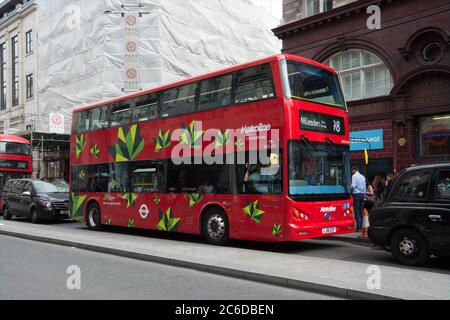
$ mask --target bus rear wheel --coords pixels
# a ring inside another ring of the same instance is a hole
[[[202,232],[206,242],[213,245],[221,246],[226,245],[229,241],[229,223],[228,218],[225,212],[221,208],[217,207],[213,207],[206,212],[203,219],[202,228]]]
[[[98,204],[94,203],[88,206],[86,213],[86,223],[89,229],[95,231],[97,231],[101,229],[101,213]]]

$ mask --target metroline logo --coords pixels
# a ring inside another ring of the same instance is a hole
[[[322,207],[320,212],[323,213],[329,213],[336,212],[337,208],[335,206],[332,206],[328,207]]]

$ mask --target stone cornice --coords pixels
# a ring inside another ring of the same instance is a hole
[[[366,8],[371,5],[377,5],[381,6],[386,3],[389,3],[395,0],[360,0],[348,4],[310,17],[291,22],[274,29],[273,31],[277,37],[281,39],[290,34],[305,31],[310,28],[346,18],[352,15],[362,13],[366,14]]]
[[[32,1],[27,3],[20,8],[13,11],[6,17],[0,19],[0,30],[2,30],[6,28],[17,21],[17,20],[22,18],[37,10],[37,5],[36,1]]]

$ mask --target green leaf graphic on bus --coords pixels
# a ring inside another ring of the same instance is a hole
[[[245,145],[244,144],[242,140],[243,139],[237,139],[236,143],[235,141],[235,146],[240,149],[241,148]]]
[[[133,219],[129,219],[128,224],[128,228],[134,228],[135,226],[135,220]]]
[[[87,196],[78,196],[74,194],[76,193],[72,193],[72,216],[75,217],[82,216],[82,207],[87,198]]]
[[[86,145],[86,141],[84,135],[81,135],[79,138],[77,135],[76,140],[76,145],[75,149],[76,157],[77,161],[80,158],[81,154],[83,151]]]
[[[176,232],[178,227],[181,220],[180,218],[174,218],[172,215],[172,208],[168,208],[166,212],[166,213],[159,211],[159,215],[160,221],[157,226],[157,229],[160,231],[172,232]]]
[[[219,129],[218,134],[216,137],[215,144],[215,148],[218,149],[223,148],[221,147],[225,146],[230,143],[230,139],[229,130],[225,131],[225,133],[224,133],[220,130]]]
[[[155,196],[154,199],[154,201],[155,205],[159,205],[161,202],[161,198],[159,196]]]
[[[90,150],[91,155],[96,159],[98,159],[100,152],[98,146],[98,144],[94,144]]]
[[[202,147],[202,143],[204,131],[198,130],[198,124],[195,120],[188,126],[184,125],[183,123],[182,128],[185,132],[181,135],[180,140],[180,144],[188,145],[192,148],[197,150],[201,148]]]
[[[277,225],[274,225],[272,232],[273,236],[279,237],[279,235],[280,237],[283,231],[282,230],[282,225],[281,225],[275,224]]]
[[[137,195],[138,194],[132,193],[127,193],[121,198],[127,201],[127,208],[131,207],[136,205]]]
[[[142,136],[138,125],[134,125],[129,128],[127,127],[118,129],[118,143],[115,145],[109,147],[109,151],[112,156],[116,162],[124,162],[133,161],[143,150],[145,145],[145,141]]]
[[[160,128],[159,132],[158,137],[154,139],[155,147],[155,152],[159,152],[158,153],[167,148],[171,145],[171,130],[169,130],[166,132],[164,133]]]
[[[86,176],[86,174],[84,170],[82,170],[79,175],[79,178],[82,180],[84,180]]]
[[[265,212],[259,209],[259,201],[251,202],[250,199],[247,203],[247,205],[243,210],[245,214],[246,215],[253,219],[255,222],[260,223],[262,219],[262,218],[265,214]]]
[[[193,208],[203,200],[203,198],[200,194],[196,193],[189,195],[188,198],[189,204],[189,208]]]

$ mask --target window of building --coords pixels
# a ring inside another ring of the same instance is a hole
[[[331,10],[333,7],[333,0],[304,0],[305,2],[305,9],[306,17],[314,16],[315,15]]]
[[[7,106],[7,73],[7,48],[6,43],[2,43],[0,46],[0,100],[0,110],[5,110]]]
[[[425,117],[420,119],[420,144],[421,156],[426,157],[441,156],[445,156],[450,155],[450,114],[446,114],[448,115],[443,115],[431,117]]]
[[[33,34],[31,30],[26,33],[26,54],[29,54],[33,52]]]
[[[18,40],[18,36],[16,36],[11,39],[12,51],[12,78],[13,82],[12,89],[12,98],[13,106],[17,106],[19,103],[19,55]]]
[[[162,117],[169,117],[186,114],[190,113],[195,111],[196,107],[196,94],[198,83],[194,83],[168,90],[163,93],[162,106]]]
[[[33,74],[31,74],[26,76],[26,95],[27,99],[29,99],[33,98],[34,94],[34,83]]]
[[[200,111],[203,111],[227,106],[231,104],[232,97],[233,75],[226,75],[201,82],[200,93]]]
[[[270,64],[266,64],[237,72],[236,77],[236,92],[235,103],[239,104],[262,100],[273,98],[275,97],[275,92],[273,83],[272,72]]]
[[[324,63],[335,69],[340,74],[345,95],[346,101],[352,101],[380,96],[389,95],[394,85],[392,76],[388,68],[379,57],[365,50],[356,50],[352,49],[345,52],[338,53]]]

